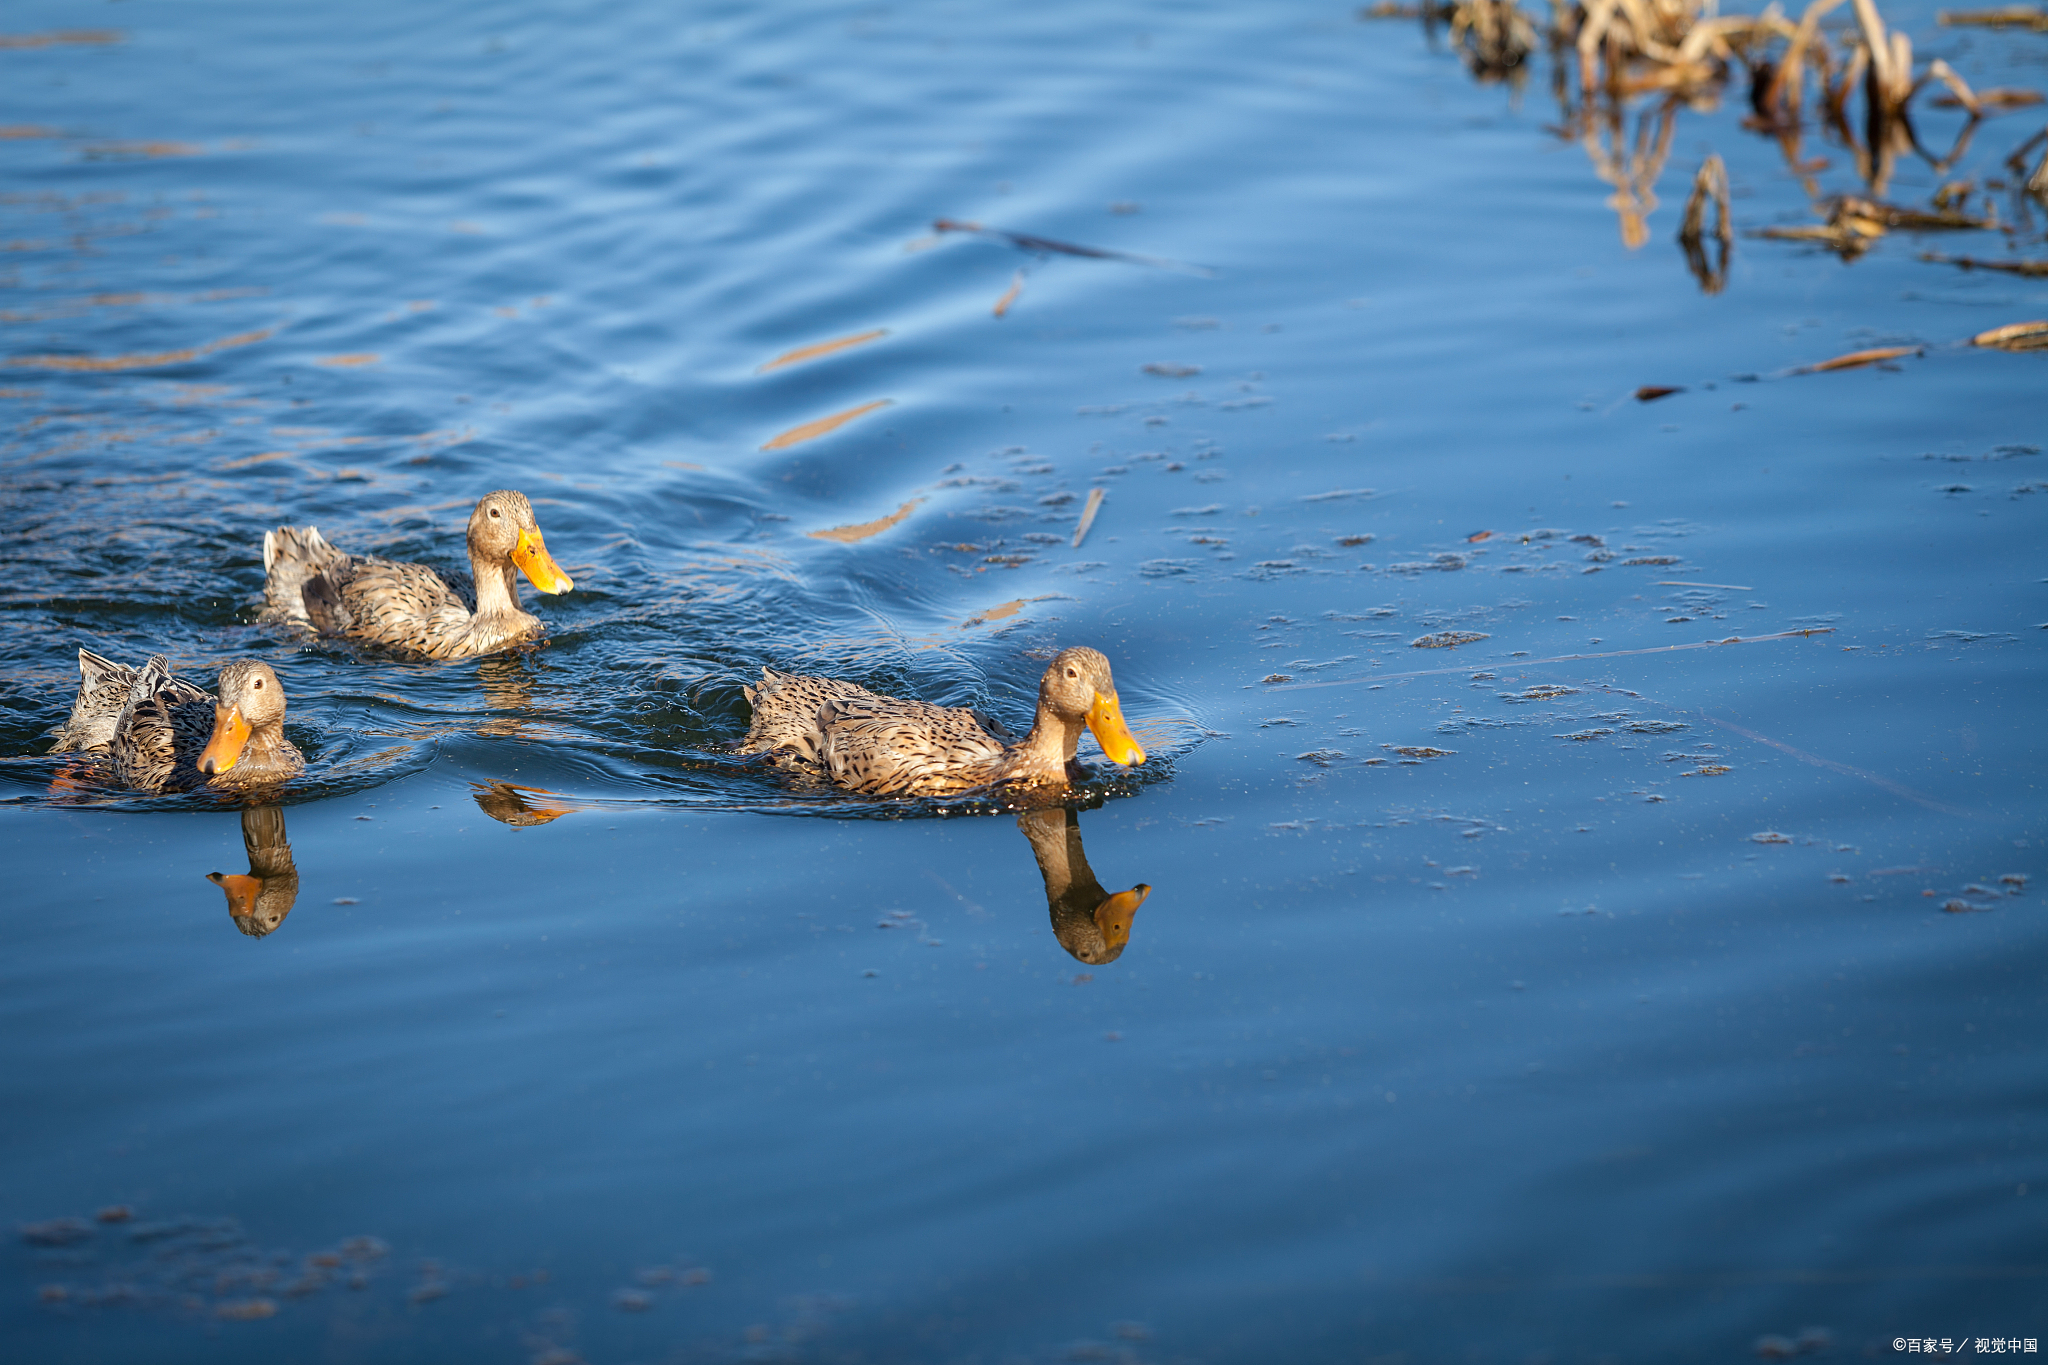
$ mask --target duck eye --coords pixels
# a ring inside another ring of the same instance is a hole
[[[1066,674],[1070,679],[1074,678],[1078,678],[1078,671],[1071,667],[1066,670]]]
[[[260,678],[253,680],[252,687],[255,690],[261,690],[264,684],[262,680]]]
[[[499,519],[501,515],[497,508],[490,508],[489,515],[494,519]]]

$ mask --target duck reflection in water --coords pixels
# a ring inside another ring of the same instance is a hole
[[[516,827],[528,827],[545,824],[575,811],[579,807],[557,800],[537,799],[559,796],[542,788],[517,785],[502,781],[474,784],[473,798],[486,815],[502,823]]]
[[[206,876],[226,894],[229,913],[237,928],[246,935],[260,938],[273,932],[292,910],[300,882],[288,840],[282,809],[277,806],[245,807],[240,818],[249,870],[248,875],[211,873]]]
[[[1018,825],[1030,843],[1042,876],[1053,930],[1064,949],[1083,964],[1102,965],[1118,959],[1129,940],[1134,915],[1149,895],[1152,887],[1143,883],[1113,894],[1104,890],[1087,862],[1076,813],[1063,807],[1031,811],[1019,816]]]
[[[524,652],[487,657],[478,663],[478,682],[487,705],[498,714],[485,719],[477,728],[479,733],[496,737],[520,736],[528,730],[541,668]]]

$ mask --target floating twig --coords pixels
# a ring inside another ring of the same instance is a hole
[[[1020,268],[1014,274],[1010,286],[992,307],[992,315],[999,318],[1004,316],[1021,293],[1025,277],[1025,271]]]
[[[1092,259],[1113,260],[1209,276],[1215,275],[1214,269],[1167,259],[1064,242],[1029,234],[1015,233],[970,221],[941,218],[932,223],[934,232],[940,234],[955,232],[981,236],[1000,240],[1017,249],[1036,255],[1060,254]]]
[[[1756,591],[1753,587],[1745,585],[1737,585],[1710,583],[1693,580],[1658,580],[1655,585],[1662,586],[1679,586],[1724,589],[1736,591]]]
[[[1105,497],[1105,489],[1098,487],[1090,491],[1079,520],[1072,542],[1072,547],[1078,549],[1091,528]]]
[[[2030,277],[2048,277],[2048,260],[1994,260],[1960,256],[1948,256],[1937,253],[1929,252],[1920,254],[1919,259],[1927,262],[1952,264],[1966,270],[1980,269],[2014,274]]]
[[[1915,345],[1905,346],[1872,348],[1842,355],[1791,370],[1791,374],[1823,373],[1849,369],[1885,362],[1920,353],[1924,348]]]
[[[2048,349],[2048,321],[2029,321],[2005,325],[1979,333],[1971,339],[1973,345],[2013,351]]]

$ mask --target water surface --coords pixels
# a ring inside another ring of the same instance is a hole
[[[1479,86],[1412,24],[1360,23],[1345,5],[474,7],[28,4],[6,29],[66,38],[5,49],[0,345],[8,563],[0,637],[6,909],[0,1215],[40,1230],[5,1253],[0,1328],[32,1360],[1726,1360],[1816,1327],[1844,1354],[1909,1336],[2043,1336],[2044,1018],[2044,359],[1963,345],[1983,328],[2048,315],[2048,282],[1921,262],[1922,250],[2040,257],[2042,210],[2002,197],[2010,233],[1890,234],[1860,258],[1739,236],[1724,291],[1702,293],[1672,239],[1689,176],[1710,150],[1729,161],[1738,229],[1814,220],[1776,145],[1741,129],[1742,94],[1680,116],[1645,244],[1634,249],[1543,85]],[[760,668],[812,668],[1022,721],[1052,650],[1102,648],[1154,762],[1092,777],[1072,802],[1086,878],[1005,812],[844,801],[736,760]],[[314,523],[340,547],[452,563],[477,496],[523,488],[577,591],[541,602],[549,644],[487,661],[415,666],[304,644],[255,621],[265,527]],[[274,663],[311,768],[271,826],[219,801],[114,794],[47,749],[84,646],[131,662],[161,651],[204,681],[236,656]],[[1891,17],[1980,86],[2048,83],[2039,36],[1947,30],[1903,4]],[[1954,170],[1902,161],[1887,193],[1923,205],[1946,177],[1994,177],[2039,116],[1988,120]],[[1055,901],[1150,885],[1114,960],[1076,960]],[[210,871],[285,883],[290,912],[263,938],[236,932]],[[1033,252],[943,217],[1167,263]],[[1923,345],[1891,366],[1791,375],[1845,351]],[[1826,191],[1858,189],[1847,152],[1813,136]],[[1928,111],[1922,139],[1944,149],[1963,119]],[[1070,543],[1090,489],[1107,494],[1083,545]]]

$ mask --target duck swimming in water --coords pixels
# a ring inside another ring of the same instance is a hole
[[[163,655],[152,656],[141,668],[132,668],[80,650],[81,684],[71,720],[57,732],[58,748],[106,752],[121,784],[143,791],[236,790],[281,781],[305,770],[304,757],[283,733],[286,698],[273,669],[258,660],[233,661],[221,671],[218,698],[173,675]],[[126,685],[118,711],[109,712],[109,690],[117,682]]]
[[[1146,756],[1123,719],[1108,660],[1100,652],[1086,647],[1063,650],[1042,675],[1033,727],[1023,739],[1010,744],[971,710],[883,696],[844,680],[763,670],[763,681],[745,690],[754,715],[741,752],[774,754],[782,764],[818,772],[838,788],[873,795],[947,795],[999,783],[1064,786],[1069,782],[1081,729],[1090,729],[1111,761],[1127,766],[1144,762]]]
[[[519,492],[500,489],[481,498],[468,522],[467,543],[472,572],[471,583],[451,582],[425,565],[345,554],[333,548],[315,528],[281,527],[264,535],[266,619],[300,625],[322,635],[347,639],[410,658],[455,659],[494,653],[543,634],[543,622],[520,607],[517,574],[522,573],[544,594],[568,593],[574,582],[548,554],[529,500]]]

